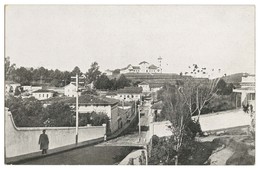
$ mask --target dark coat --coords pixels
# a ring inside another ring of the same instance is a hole
[[[44,149],[48,149],[49,141],[48,136],[45,134],[41,134],[39,138],[40,150]]]

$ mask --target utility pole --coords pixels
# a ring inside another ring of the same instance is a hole
[[[140,116],[141,118],[140,114],[141,110],[139,106],[138,107],[138,113],[139,127],[139,143],[141,140],[141,125]]]
[[[76,83],[75,81],[76,85],[76,91],[75,89],[76,93],[76,137],[75,135],[76,141],[76,145],[78,142],[78,135],[79,121],[79,114],[78,103],[79,93],[78,95],[79,90],[78,86],[80,85],[78,84],[83,82],[79,82],[79,79],[84,77],[79,77],[78,73],[77,75],[76,73],[76,77],[70,77],[72,78],[76,78]]]
[[[78,111],[78,74],[76,74],[76,145],[78,142],[78,116],[79,118]]]

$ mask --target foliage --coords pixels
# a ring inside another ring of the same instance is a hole
[[[71,75],[76,76],[77,73],[79,76],[80,76],[82,72],[81,71],[79,67],[77,66],[75,67],[74,68],[71,73]]]
[[[125,77],[126,76],[122,74],[116,82],[116,89],[120,89],[131,85],[131,83],[130,85],[131,81]]]
[[[99,71],[99,67],[97,62],[95,62],[91,64],[91,66],[86,73],[86,75],[88,83],[91,83],[94,82],[94,84],[100,75],[102,73]]]
[[[115,69],[112,74],[115,75],[120,74],[120,69]]]
[[[41,103],[33,97],[28,99],[17,98],[12,96],[10,96],[6,99],[5,103],[5,107],[9,108],[13,116],[16,126],[21,127],[34,127],[43,126],[43,123],[40,118],[42,117],[43,113],[43,108]]]
[[[236,94],[233,93],[229,95],[219,95],[215,94],[213,98],[213,99],[206,103],[205,107],[201,110],[201,114],[205,114],[209,113],[222,111],[234,109],[236,108],[236,102],[235,104],[236,98]]]
[[[6,57],[4,58],[5,68],[5,80],[12,80],[13,78],[13,73],[15,69],[15,64],[11,64],[10,59],[10,57]]]
[[[126,87],[131,85],[131,81],[128,79],[123,75],[122,75],[117,79],[115,78],[110,80],[105,74],[103,74],[97,78],[95,85],[96,88],[102,90],[115,90]]]
[[[33,97],[26,99],[19,98],[11,96],[6,98],[5,107],[9,108],[13,116],[16,126],[21,127],[41,127],[45,126],[50,127],[68,127],[75,126],[76,117],[75,116],[75,112],[70,106],[63,102],[55,102],[51,104],[44,108],[41,101],[37,100]],[[89,114],[79,114],[79,126],[86,126],[87,124],[91,124],[94,126],[100,126],[104,123],[106,123],[109,129],[109,119],[107,115],[100,113],[93,112]]]
[[[230,95],[235,87],[234,86],[232,83],[227,84],[223,79],[220,79],[216,87],[218,90],[217,94],[222,95]]]
[[[105,74],[103,74],[99,77],[98,77],[97,81],[95,83],[95,87],[98,89],[111,89],[112,85],[112,83],[111,82]]]
[[[15,96],[17,96],[21,94],[21,91],[19,87],[16,87],[14,93]]]
[[[73,117],[74,113],[70,107],[70,106],[66,104],[63,102],[55,102],[52,104],[47,106],[44,110],[44,115],[42,118],[43,122],[45,122],[45,126],[53,126],[60,127],[69,126],[73,126],[74,124],[74,119]],[[45,121],[48,120],[47,122]]]

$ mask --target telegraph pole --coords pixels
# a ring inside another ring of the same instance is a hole
[[[141,140],[141,124],[140,119],[141,115],[140,117],[140,112],[141,110],[139,106],[138,107],[138,113],[139,127],[139,143]]]
[[[78,142],[78,121],[79,117],[78,112],[78,74],[76,74],[76,145]]]
[[[85,77],[79,77],[78,73],[77,75],[76,73],[76,77],[70,77],[72,78],[76,78],[76,82],[75,80],[76,86],[76,90],[75,88],[76,94],[76,137],[75,135],[76,141],[76,145],[78,142],[78,136],[79,122],[79,112],[78,105],[79,91],[79,83],[83,83],[84,82],[79,82],[79,79],[83,79]]]

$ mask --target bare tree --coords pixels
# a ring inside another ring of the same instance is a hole
[[[163,111],[165,116],[172,124],[171,131],[172,129],[173,136],[175,143],[175,150],[177,154],[175,158],[175,163],[177,166],[178,162],[178,154],[181,147],[183,143],[183,139],[185,131],[185,128],[190,119],[190,116],[187,105],[185,103],[185,99],[182,92],[181,88],[177,86],[174,86],[166,85],[166,89],[163,93],[164,109]],[[169,151],[168,156],[167,160],[169,157]]]

